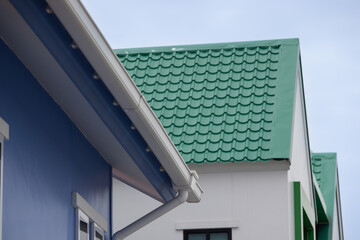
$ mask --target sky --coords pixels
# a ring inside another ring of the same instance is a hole
[[[299,38],[305,91],[306,105],[311,151],[316,152],[337,152],[343,220],[345,239],[358,239],[358,225],[360,217],[360,160],[357,151],[360,147],[360,81],[358,73],[360,69],[360,0],[320,0],[316,1],[306,0],[254,0],[250,1],[236,0],[133,0],[129,1],[119,0],[81,0],[113,49],[123,48],[229,42],[291,38]]]

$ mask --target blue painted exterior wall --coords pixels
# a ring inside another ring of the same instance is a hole
[[[70,46],[73,39],[61,23],[55,14],[48,14],[45,9],[48,4],[45,0],[9,0],[13,6],[23,18],[32,30],[47,49],[54,57],[59,65],[69,77],[73,83],[96,112],[103,122],[111,131],[113,135],[126,151],[140,170],[153,186],[159,194],[163,202],[169,201],[175,197],[176,193],[172,186],[172,182],[166,171],[159,171],[161,164],[153,152],[149,152],[145,150],[148,145],[144,139],[138,131],[134,131],[129,127],[133,124],[126,113],[120,108],[115,108],[113,104],[114,97],[105,85],[100,81],[94,81],[93,74],[95,71],[80,49],[74,49]]]
[[[10,140],[4,142],[3,211],[3,240],[20,239],[34,239],[38,240],[59,239],[75,239],[75,211],[72,206],[71,195],[73,191],[79,192],[108,222],[110,229],[111,223],[111,167],[97,152],[62,110],[52,99],[0,38],[0,116],[10,125]],[[109,228],[104,239],[110,239]]]

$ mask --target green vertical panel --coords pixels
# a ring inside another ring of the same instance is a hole
[[[326,206],[326,213],[328,214],[329,224],[322,224],[317,226],[317,238],[320,240],[327,240],[332,238],[332,231],[333,213],[335,196],[336,178],[336,160],[337,156],[336,153],[312,153],[312,167],[322,195],[324,199]]]
[[[228,233],[211,233],[210,236],[210,240],[228,240]]]
[[[188,236],[188,240],[206,240],[206,234],[204,233],[195,233],[193,234],[189,234]]]
[[[294,211],[295,235],[295,240],[302,240],[302,230],[303,232],[302,225],[302,214],[301,197],[301,193],[300,182],[294,182]]]

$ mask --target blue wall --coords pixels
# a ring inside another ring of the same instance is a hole
[[[77,191],[106,219],[111,227],[110,211],[111,191],[111,168],[86,139],[61,109],[44,90],[0,38],[0,116],[10,125],[10,140],[4,143],[4,159],[3,240],[26,239],[46,240],[51,239],[75,239],[75,212],[71,202],[71,192]],[[110,239],[109,229],[105,239]]]

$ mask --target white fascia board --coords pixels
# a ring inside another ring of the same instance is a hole
[[[66,0],[62,1],[54,0],[46,0],[54,12],[88,60],[121,107],[125,111],[140,133],[149,145],[153,152],[169,175],[173,183],[175,190],[188,190],[189,194],[188,202],[199,202],[203,191],[198,183],[198,179],[197,174],[189,169],[163,127],[150,107],[145,100],[135,84],[95,24],[82,4],[77,0]]]
[[[142,94],[140,92],[126,71],[97,27],[80,1],[76,0],[65,0],[61,1],[55,0],[47,0],[47,1],[54,12],[82,52],[94,68],[107,87],[118,101],[118,102],[123,109],[132,109],[137,108]]]
[[[322,195],[322,193],[320,189],[314,174],[312,174],[312,175],[314,186],[315,189],[318,194],[320,201],[324,209],[326,215],[327,217],[327,210],[326,212],[327,207],[324,199]]]
[[[344,238],[343,225],[342,211],[340,195],[339,175],[338,172],[338,165],[336,162],[336,183],[335,188],[336,196],[335,194],[337,208],[338,224],[340,236],[339,235],[340,239],[341,240],[345,239]]]
[[[0,133],[5,139],[9,140],[9,126],[0,116]]]

